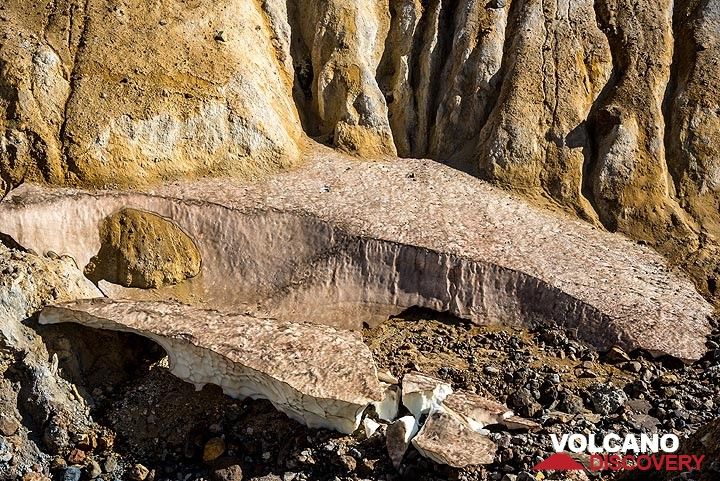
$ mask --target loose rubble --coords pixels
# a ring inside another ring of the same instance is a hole
[[[606,356],[599,354],[569,331],[541,328],[529,331],[475,326],[429,312],[418,311],[366,331],[365,335],[380,369],[388,369],[396,376],[420,370],[452,385],[454,392],[444,400],[446,405],[458,391],[476,392],[485,398],[494,398],[521,414],[532,413],[531,419],[522,421],[522,432],[514,431],[518,417],[505,418],[500,428],[490,428],[489,438],[499,446],[493,464],[486,467],[488,479],[499,480],[508,474],[520,476],[554,452],[548,434],[589,430],[601,436],[606,433],[675,432],[687,437],[720,416],[720,330],[716,327],[707,343],[709,352],[699,361],[689,366],[671,359],[656,360],[641,351],[626,353],[618,359],[616,350]],[[585,376],[575,368],[584,364],[598,374],[593,379]],[[718,474],[709,462],[707,480]],[[588,473],[592,479],[598,479],[597,473]],[[700,479],[695,474],[687,479]]]

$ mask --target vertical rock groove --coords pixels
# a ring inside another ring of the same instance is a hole
[[[691,216],[699,233],[699,246],[687,254],[689,269],[699,288],[717,301],[719,293],[717,289],[720,272],[717,237],[720,230],[720,151],[717,138],[720,131],[720,41],[717,36],[720,31],[720,2],[716,0],[693,0],[676,3],[673,18],[674,43],[675,47],[671,72],[671,79],[665,97],[664,110],[666,122],[664,136],[669,172],[672,177],[675,194],[680,204]]]
[[[377,73],[378,83],[388,106],[388,117],[399,156],[408,157],[413,156],[416,135],[415,128],[417,124],[417,103],[415,89],[410,86],[415,84],[418,73],[418,45],[414,40],[423,15],[423,6],[419,0],[403,0],[390,3],[391,23],[385,42],[385,49]]]
[[[490,112],[490,107],[496,94],[499,70],[501,65],[507,19],[506,8],[489,8],[483,1],[472,1],[456,8],[452,41],[439,82],[440,94],[435,110],[435,123],[431,133],[428,156],[467,170],[473,170],[468,161],[471,156],[481,130]]]
[[[70,117],[69,110],[76,88],[79,73],[77,69],[79,65],[78,59],[85,47],[85,40],[91,19],[87,11],[91,0],[85,0],[84,6],[80,8],[76,5],[71,6],[68,39],[68,52],[71,58],[70,65],[69,74],[67,79],[69,88],[63,107],[63,121],[59,130],[59,140],[62,147],[62,154],[67,166],[67,171],[66,175],[73,176],[77,176],[82,174],[79,166],[77,165],[75,156],[71,155],[70,146],[73,140],[71,136],[68,136],[67,127],[68,118]],[[74,33],[77,38],[72,38]]]

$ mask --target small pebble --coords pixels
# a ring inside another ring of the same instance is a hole
[[[219,458],[225,451],[226,447],[224,439],[220,437],[214,437],[209,439],[205,445],[203,451],[203,462],[210,462],[215,460]]]
[[[62,481],[80,481],[82,474],[80,467],[72,466],[65,469],[62,476]]]

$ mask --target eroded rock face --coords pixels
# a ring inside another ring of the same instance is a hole
[[[201,264],[200,254],[193,240],[180,228],[170,220],[154,214],[133,209],[124,209],[102,220],[99,233],[101,241],[100,251],[90,261],[86,269],[88,277],[96,281],[103,279],[113,283],[128,287],[145,288],[156,288],[166,285],[173,285],[196,276],[200,272]]]
[[[220,386],[226,394],[236,398],[268,399],[278,409],[297,421],[315,428],[328,428],[349,434],[358,428],[363,411],[371,403],[382,401],[383,395],[372,356],[359,334],[311,324],[284,322],[194,308],[173,303],[118,301],[99,299],[44,308],[40,316],[40,324],[74,322],[96,328],[138,333],[160,344],[168,354],[172,373],[199,388],[209,383]]]
[[[51,254],[52,257],[41,256],[16,249],[9,249],[0,241],[0,341],[17,348],[26,346],[28,336],[26,328],[19,322],[32,316],[47,304],[78,299],[101,297],[102,295],[94,285],[84,277],[73,259],[67,256],[60,257],[56,254]]]
[[[93,423],[87,408],[75,395],[72,384],[58,374],[58,358],[50,359],[46,342],[24,323],[45,305],[55,302],[102,296],[96,287],[84,277],[72,259],[52,253],[42,256],[14,248],[9,248],[0,240],[0,414],[0,434],[2,457],[4,462],[0,462],[0,479],[21,479],[26,469],[35,463],[48,463],[48,457],[42,450],[54,453],[67,449],[70,444],[69,429],[84,430]],[[11,367],[12,375],[7,374]]]
[[[429,161],[398,160],[386,163],[368,163],[333,154],[316,160],[304,168],[251,183],[210,180],[175,184],[146,193],[94,192],[24,188],[0,204],[1,229],[37,251],[69,252],[84,267],[100,248],[99,221],[123,207],[134,207],[170,218],[196,241],[203,260],[201,275],[182,284],[184,292],[158,290],[155,298],[174,296],[193,303],[287,320],[309,320],[345,328],[359,328],[363,322],[379,322],[414,305],[446,312],[481,323],[521,325],[558,323],[576,329],[580,337],[603,351],[617,344],[629,352],[639,347],[655,354],[670,354],[683,359],[697,359],[706,352],[705,337],[710,329],[707,317],[713,311],[687,280],[669,270],[661,258],[648,249],[582,223],[535,209],[474,178]],[[147,292],[124,290],[111,296],[146,298]],[[384,185],[384,190],[357,189],[358,185]]]
[[[687,265],[700,288],[715,299],[719,296],[720,270],[718,266],[718,242],[720,226],[719,164],[720,154],[718,136],[720,129],[720,35],[720,4],[716,1],[703,1],[693,0],[676,5],[673,21],[676,43],[669,87],[666,133],[666,155],[669,169],[680,204],[700,227],[699,248],[694,252],[692,244]]]
[[[470,171],[543,204],[559,208],[652,245],[692,274],[697,286],[708,296],[720,295],[717,288],[720,229],[717,156],[720,76],[717,60],[720,7],[716,1],[623,0],[395,1],[240,0],[227,5],[204,0],[188,4],[177,0],[151,6],[131,0],[108,8],[98,0],[62,0],[46,6],[10,0],[0,18],[0,120],[0,188],[3,193],[24,180],[109,186],[141,184],[153,180],[202,175],[253,175],[293,165],[307,141],[305,133],[328,145],[364,156],[429,157]]]
[[[293,36],[292,51],[296,77],[295,96],[309,134],[339,148],[365,156],[394,155],[395,151],[385,100],[374,76],[386,46],[384,40],[389,29],[390,17],[387,3],[382,0],[369,0],[361,2],[346,2],[342,0],[293,0],[288,3]]]
[[[504,9],[510,13],[507,27],[497,32],[509,46],[504,55],[505,68],[501,70],[498,60],[493,61],[493,70],[501,79],[493,94],[495,103],[482,128],[477,130],[475,150],[459,160],[467,162],[475,159],[482,175],[499,183],[530,195],[549,196],[566,205],[588,220],[595,217],[593,209],[583,193],[584,148],[589,142],[589,134],[585,122],[595,101],[611,75],[612,61],[606,38],[598,28],[593,1],[508,2]],[[490,30],[497,31],[498,27],[491,25]],[[446,131],[445,136],[450,137],[452,131]]]
[[[178,1],[158,3],[122,2],[109,7],[102,1],[61,0],[50,6],[19,1],[5,2],[0,25],[0,107],[1,171],[6,188],[28,179],[100,185],[133,185],[159,179],[221,173],[227,175],[257,174],[291,164],[296,159],[301,128],[291,94],[292,71],[276,57],[270,25],[259,4],[247,1],[218,4],[209,0],[188,4]]]

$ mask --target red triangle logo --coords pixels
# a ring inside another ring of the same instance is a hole
[[[534,466],[532,470],[539,471],[551,470],[556,471],[561,471],[584,470],[584,466],[569,455],[565,453],[556,453]]]

